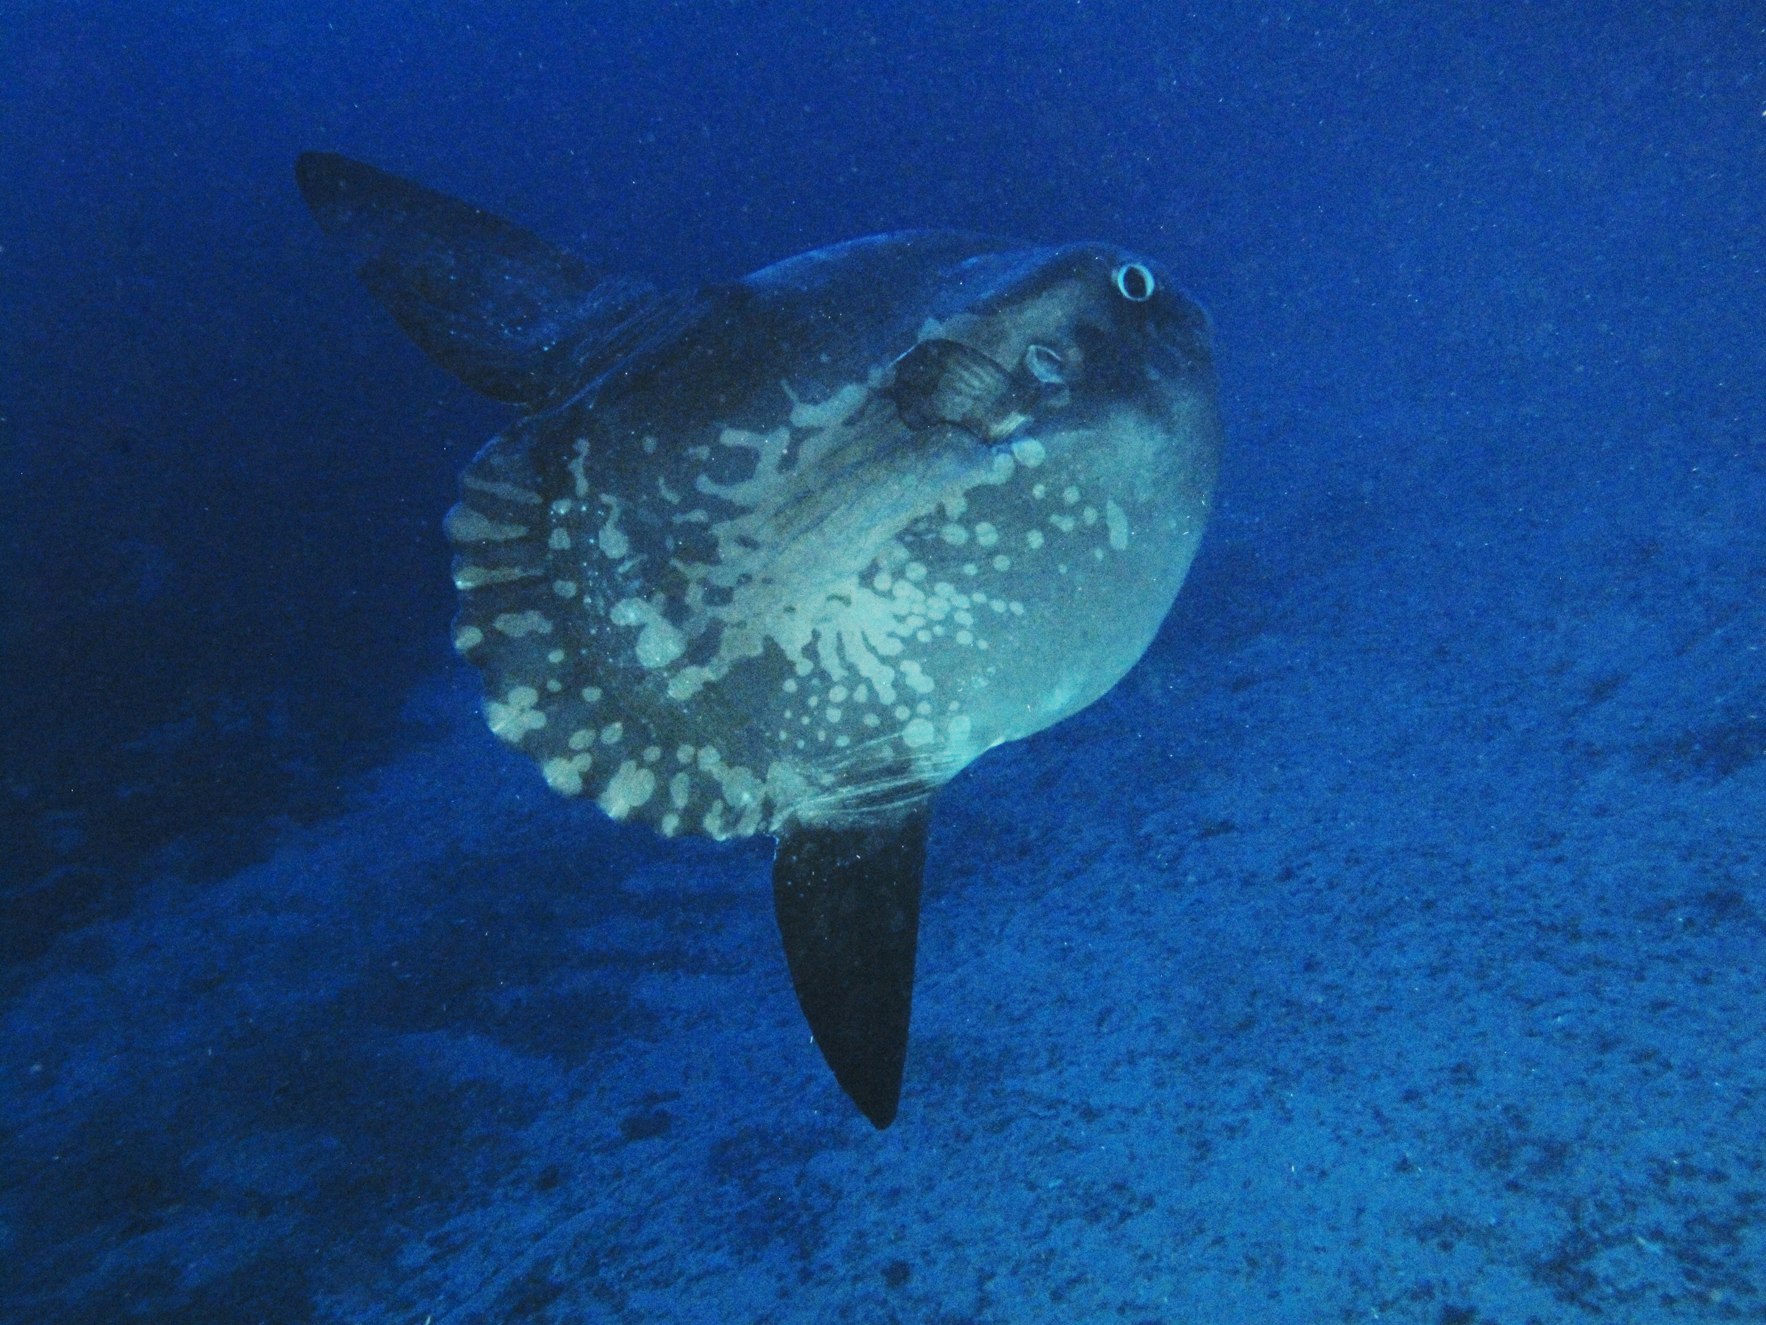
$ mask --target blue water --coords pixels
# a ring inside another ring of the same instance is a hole
[[[1754,4],[1310,5],[609,3],[98,4],[12,0],[0,79],[0,1319],[13,1323],[893,1321],[1492,1325],[1766,1320],[1766,21]],[[1060,727],[982,758],[939,797],[928,866],[914,1029],[900,1120],[879,1134],[848,1106],[807,1041],[772,928],[765,843],[666,842],[559,798],[483,729],[472,679],[446,647],[452,592],[439,525],[459,469],[502,416],[420,357],[358,287],[299,202],[291,162],[306,147],[343,151],[496,210],[608,266],[678,282],[726,279],[803,249],[899,226],[955,226],[1050,242],[1099,237],[1159,256],[1213,312],[1230,443],[1215,518],[1187,589],[1143,663],[1106,699]]]

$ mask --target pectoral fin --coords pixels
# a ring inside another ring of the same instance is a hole
[[[1001,441],[1024,424],[1030,396],[1024,385],[989,356],[961,342],[936,338],[922,341],[895,361],[893,383],[889,389],[903,423],[916,430],[943,424],[964,428],[986,442]]]
[[[908,1038],[920,897],[931,802],[924,800],[858,827],[793,826],[782,836],[773,868],[775,910],[795,990],[817,1044],[840,1085],[878,1129],[886,1128],[896,1115]]]

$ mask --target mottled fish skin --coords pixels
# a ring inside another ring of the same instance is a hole
[[[1056,723],[1104,694],[1144,652],[1180,588],[1206,521],[1221,445],[1207,319],[1156,264],[1101,244],[1025,250],[974,235],[918,232],[867,239],[797,257],[706,295],[678,333],[603,371],[562,402],[525,415],[486,446],[467,471],[447,522],[461,604],[453,642],[484,673],[491,730],[533,758],[555,790],[592,797],[611,815],[718,838],[864,819],[923,797],[988,749]],[[978,353],[1027,390],[1001,398],[988,436],[949,422],[905,423],[894,366],[906,353],[944,341]]]
[[[817,1048],[851,1101],[879,1129],[897,1117],[908,1049],[923,877],[933,791],[989,747],[1039,731],[1098,698],[1141,656],[1181,586],[1206,520],[1221,441],[1206,319],[1156,265],[1100,244],[1029,250],[975,235],[929,232],[882,236],[801,255],[724,288],[675,293],[592,267],[504,219],[349,158],[316,151],[296,159],[296,181],[321,226],[352,251],[361,280],[427,355],[467,384],[523,413],[472,462],[447,522],[461,604],[454,644],[483,671],[490,728],[534,759],[552,787],[671,834],[776,835],[772,902],[793,987]]]

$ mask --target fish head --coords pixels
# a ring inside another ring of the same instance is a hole
[[[1165,617],[1192,562],[1209,510],[1222,441],[1208,317],[1159,264],[1103,244],[977,255],[951,270],[941,310],[925,320],[879,384],[908,439],[880,433],[876,446],[915,457],[899,465],[898,512],[875,522],[861,589],[888,600],[896,652],[886,658],[890,672],[917,687],[887,707],[917,780],[937,784],[992,746],[1030,735],[1080,710],[1110,689],[1141,656]],[[874,486],[853,491],[854,503],[876,503]]]

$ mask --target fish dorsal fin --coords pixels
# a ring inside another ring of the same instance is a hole
[[[855,826],[791,825],[781,838],[773,869],[775,911],[796,993],[818,1047],[842,1087],[877,1128],[886,1128],[896,1115],[908,1039],[921,886],[931,801],[922,799]]]
[[[359,277],[417,345],[438,364],[489,397],[528,407],[540,406],[583,383],[637,345],[663,313],[680,301],[662,298],[649,283],[634,278],[600,275],[584,262],[508,221],[389,173],[336,154],[307,151],[296,160],[296,178],[304,198],[325,231],[345,241],[360,262]]]
[[[1008,371],[986,354],[966,344],[949,339],[935,338],[921,341],[895,361],[890,393],[905,424],[916,431],[941,424],[964,428],[986,441],[1001,441],[1025,422],[1029,392]]]

